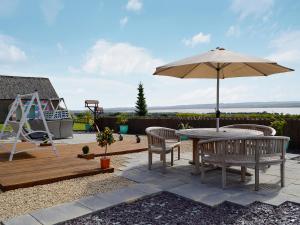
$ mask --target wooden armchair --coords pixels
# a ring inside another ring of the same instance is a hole
[[[261,137],[236,138],[226,139],[214,139],[203,141],[199,141],[198,146],[197,157],[201,156],[201,179],[204,180],[205,171],[204,168],[204,163],[214,164],[222,167],[222,187],[225,188],[226,184],[226,167],[233,166],[241,166],[241,170],[242,182],[245,177],[246,167],[255,167],[255,190],[259,190],[259,170],[260,166],[279,164],[281,165],[281,186],[284,187],[284,175],[285,153],[290,137],[273,136],[263,136]]]
[[[268,126],[255,124],[235,124],[231,125],[221,127],[223,128],[230,128],[247,129],[260,131],[264,133],[264,136],[275,136],[276,134],[276,130],[273,128]]]
[[[171,165],[173,166],[174,161],[173,156],[174,149],[177,148],[178,152],[178,159],[180,159],[180,138],[175,134],[175,130],[173,129],[161,127],[147,127],[146,132],[148,140],[148,168],[151,169],[152,161],[152,153],[160,154],[160,158],[163,163],[164,171],[166,168],[166,154],[171,153]]]

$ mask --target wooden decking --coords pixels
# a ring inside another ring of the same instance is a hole
[[[82,159],[74,158],[67,158],[57,157],[50,160],[48,158],[40,159],[33,159],[17,160],[12,162],[4,163],[0,163],[0,187],[2,191],[6,191],[15,189],[20,188],[31,187],[37,185],[41,185],[68,179],[85,176],[108,172],[113,172],[114,169],[112,168],[105,170],[100,170],[99,165],[96,161],[90,161]]]
[[[61,144],[56,146],[60,154],[59,157],[54,156],[50,147],[43,147],[38,150],[16,154],[13,161],[9,162],[8,160],[9,152],[2,151],[0,154],[0,189],[3,191],[13,190],[13,189],[29,187],[36,185],[46,184],[63,180],[102,173],[113,172],[113,168],[106,170],[101,170],[99,164],[99,158],[92,160],[77,158],[77,154],[81,153],[82,146],[87,145],[89,146],[92,153],[100,155],[103,154],[103,150],[95,143],[90,143],[88,144]],[[121,142],[117,142],[110,146],[110,154],[118,154],[145,150],[146,146],[144,142],[138,144],[130,141],[125,141]],[[19,143],[17,148],[21,150],[33,146],[27,143]],[[9,148],[10,144],[5,146]]]

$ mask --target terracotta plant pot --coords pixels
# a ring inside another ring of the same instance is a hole
[[[101,169],[108,169],[110,166],[110,158],[104,157],[102,158],[100,158],[100,163]]]

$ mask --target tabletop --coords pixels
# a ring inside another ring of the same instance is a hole
[[[184,135],[187,136],[192,139],[202,139],[223,138],[227,138],[242,137],[259,136],[263,136],[263,132],[254,130],[247,129],[227,128],[220,128],[218,133],[215,128],[196,128],[194,129],[184,129],[176,131],[176,134],[180,135]]]

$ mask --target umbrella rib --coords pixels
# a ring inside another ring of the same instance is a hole
[[[180,76],[181,79],[186,77],[188,75],[197,67],[198,67],[198,65],[202,64],[200,63],[198,64],[197,64],[193,67],[187,72],[185,74],[185,76],[184,74],[181,78]]]
[[[265,76],[266,76],[268,75],[262,72],[256,68],[252,66],[247,63],[243,63],[246,65],[256,71],[264,75]]]
[[[212,63],[208,62],[205,63],[205,64],[210,67],[216,70],[217,68],[215,66],[214,67]]]

